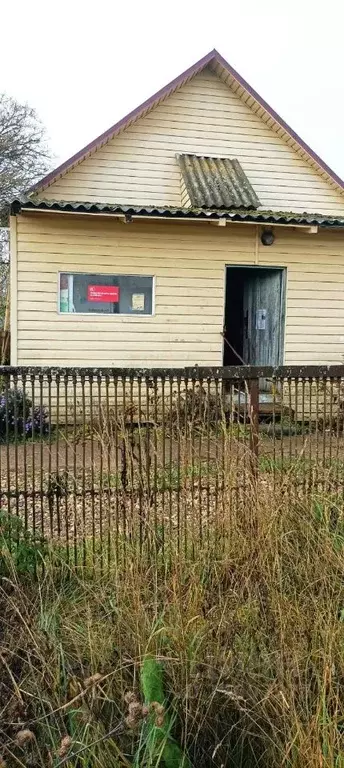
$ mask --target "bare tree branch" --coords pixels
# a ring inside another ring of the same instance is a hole
[[[5,94],[0,94],[0,328],[3,328],[8,292],[9,270],[9,247],[7,226],[8,222],[9,205],[12,199],[26,191],[33,183],[46,173],[49,168],[51,155],[48,148],[45,131],[34,109],[25,104],[21,104]]]
[[[37,180],[46,173],[49,168],[51,156],[48,147],[44,128],[37,115],[36,111],[26,104],[21,104],[5,94],[0,94],[0,226],[7,226],[9,203],[16,196],[21,194]]]

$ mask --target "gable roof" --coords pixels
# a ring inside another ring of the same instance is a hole
[[[115,124],[67,160],[45,176],[29,189],[29,193],[37,192],[45,188],[112,138],[148,112],[208,66],[223,80],[272,128],[291,145],[332,184],[344,191],[344,181],[310,148],[268,104],[215,49],[214,49]]]

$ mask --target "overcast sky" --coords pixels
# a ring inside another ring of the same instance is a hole
[[[56,3],[39,0],[8,2],[1,1],[0,90],[35,107],[47,129],[56,165],[66,159],[210,50],[215,47],[294,129],[340,176],[344,178],[344,61],[343,50],[344,0],[290,0],[287,4],[279,0],[168,0],[133,0],[125,2],[116,0],[60,0]]]

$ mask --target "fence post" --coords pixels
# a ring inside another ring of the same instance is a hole
[[[257,481],[258,473],[258,441],[259,419],[259,378],[249,380],[250,410],[250,450],[251,470],[253,479]]]

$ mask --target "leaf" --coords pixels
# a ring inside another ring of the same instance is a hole
[[[141,684],[145,702],[150,703],[155,701],[163,705],[164,701],[163,676],[161,664],[151,657],[146,657],[143,663],[141,673]]]

